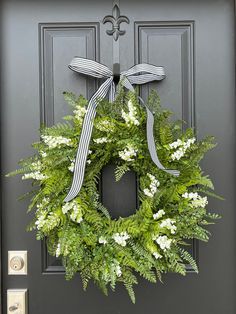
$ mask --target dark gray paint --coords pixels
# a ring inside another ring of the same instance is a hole
[[[147,63],[165,65],[166,78],[163,84],[154,83],[147,85],[142,88],[143,96],[146,96],[152,88],[157,88],[159,91],[163,102],[167,101],[171,103],[171,107],[178,116],[192,126],[194,126],[194,98],[193,75],[193,69],[194,65],[193,60],[194,21],[174,21],[154,22],[147,21],[143,22],[135,22],[135,39],[134,43],[135,49],[135,63]],[[170,58],[170,54],[166,52],[171,52],[173,58]],[[162,95],[162,88],[164,88],[164,95]]]
[[[99,59],[99,23],[88,23],[82,22],[80,23],[39,23],[39,29],[40,35],[39,39],[40,51],[40,79],[41,101],[41,122],[47,125],[51,125],[55,122],[60,121],[62,116],[66,115],[68,112],[68,106],[65,106],[62,95],[63,91],[72,91],[77,94],[82,94],[89,99],[95,90],[95,80],[90,78],[85,80],[83,76],[79,76],[75,73],[68,70],[68,65],[73,57],[77,55],[86,58],[95,59],[95,60]]]
[[[126,217],[135,213],[139,206],[138,201],[137,195],[138,187],[138,181],[135,172],[131,171],[127,172],[121,179],[120,181],[116,182],[115,177],[115,165],[108,165],[103,168],[101,179],[101,188],[100,186],[102,204],[109,210],[111,217],[115,219],[121,217]]]
[[[219,145],[204,161],[203,167],[214,178],[216,190],[227,199],[222,203],[211,199],[208,207],[221,213],[223,207],[223,219],[216,225],[210,228],[214,235],[209,244],[200,244],[199,253],[200,275],[190,274],[185,278],[171,274],[164,277],[165,284],[154,285],[140,279],[140,285],[136,288],[137,302],[136,306],[131,304],[123,288],[118,286],[115,294],[105,297],[91,284],[86,294],[82,290],[78,275],[72,282],[66,282],[62,274],[57,272],[50,276],[49,271],[42,275],[44,253],[41,249],[41,243],[35,240],[32,234],[25,232],[25,227],[31,217],[26,215],[27,202],[18,202],[17,197],[29,189],[30,185],[22,182],[20,178],[6,179],[2,176],[2,211],[3,239],[2,243],[3,261],[3,313],[6,313],[6,288],[28,288],[30,314],[68,313],[99,314],[157,313],[162,314],[234,314],[236,310],[235,297],[236,287],[235,264],[236,260],[235,251],[235,146],[234,49],[234,0],[211,0],[199,1],[181,0],[137,1],[120,1],[121,14],[130,18],[130,25],[122,24],[127,33],[119,38],[121,70],[125,69],[137,62],[145,61],[165,66],[167,73],[166,81],[151,85],[159,90],[163,105],[176,111],[179,117],[184,117],[192,126],[196,120],[197,133],[200,138],[205,134],[215,134]],[[38,139],[38,128],[40,124],[40,117],[49,124],[54,120],[59,121],[66,111],[66,107],[59,93],[66,89],[89,96],[95,87],[93,80],[87,81],[84,77],[79,77],[66,68],[68,62],[76,54],[94,58],[112,67],[112,37],[106,34],[107,26],[101,23],[104,16],[111,13],[113,3],[109,0],[95,1],[12,1],[2,3],[1,22],[2,41],[1,52],[2,74],[1,80],[2,142],[2,173],[15,169],[18,159],[31,154],[30,143]],[[7,276],[7,250],[25,250],[29,251],[29,275],[25,277]],[[48,261],[48,265],[55,270],[54,261]],[[146,97],[148,90],[142,87],[142,95]],[[53,50],[50,44],[53,40]],[[38,26],[41,30],[39,37]],[[41,59],[45,52],[45,59]]]

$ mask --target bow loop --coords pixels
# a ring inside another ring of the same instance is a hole
[[[75,57],[71,62],[68,67],[72,70],[76,72],[80,73],[94,77],[99,78],[108,78],[112,76],[113,74],[111,70],[106,66],[93,60],[77,57]]]
[[[93,127],[93,121],[96,115],[96,110],[99,100],[104,99],[108,93],[109,97],[109,101],[112,102],[115,100],[116,88],[112,71],[106,66],[93,60],[77,57],[75,57],[71,62],[69,66],[70,69],[76,72],[98,78],[105,79],[98,89],[90,99],[84,119],[77,152],[75,162],[74,173],[71,188],[64,201],[67,202],[71,200],[77,196],[82,186],[91,136]],[[161,80],[165,78],[164,68],[155,66],[150,64],[138,64],[125,71],[121,72],[120,77],[120,84],[130,91],[134,91],[133,85],[146,83],[157,80]],[[165,169],[159,160],[157,155],[153,133],[154,118],[152,113],[144,103],[140,97],[139,97],[147,112],[147,142],[151,158],[158,168],[163,170],[173,175],[178,176],[180,171]]]
[[[121,85],[125,87],[127,89],[134,92],[135,91],[133,86],[131,82],[130,81],[130,77],[127,77],[122,74],[121,73],[121,77],[120,81]]]
[[[133,66],[129,69],[127,71],[123,71],[122,74],[126,76],[130,76],[135,74],[137,76],[141,74],[152,74],[157,76],[159,81],[165,78],[165,72],[163,67],[161,66],[156,66],[151,64],[143,63],[141,64],[137,64]]]
[[[136,84],[141,85],[147,83],[152,82],[156,80],[160,80],[159,77],[159,76],[152,74],[141,74],[139,75],[134,75],[128,76],[128,78],[131,84],[134,85],[132,84],[138,85]]]

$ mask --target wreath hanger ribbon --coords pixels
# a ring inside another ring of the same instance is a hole
[[[69,192],[64,200],[66,202],[70,201],[76,197],[80,191],[83,183],[84,176],[90,140],[91,138],[93,126],[93,121],[96,115],[96,108],[100,100],[104,98],[109,94],[109,101],[113,102],[115,99],[116,90],[114,80],[114,73],[106,66],[93,60],[78,57],[74,57],[69,66],[70,69],[76,72],[86,75],[105,80],[90,99],[84,119],[77,152],[75,162],[73,178],[72,184]],[[136,64],[127,70],[120,73],[120,84],[130,91],[135,91],[133,85],[141,85],[150,82],[163,80],[165,77],[164,67],[147,64]],[[147,126],[146,130],[148,147],[152,161],[156,164],[157,167],[175,176],[179,176],[179,171],[167,169],[162,165],[157,155],[153,132],[154,119],[153,114],[140,97],[141,102],[144,104],[147,114]]]

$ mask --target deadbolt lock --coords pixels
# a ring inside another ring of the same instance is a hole
[[[24,266],[24,259],[20,256],[15,256],[11,258],[10,263],[10,268],[17,271],[21,270]]]
[[[27,251],[8,251],[8,274],[11,275],[26,275],[27,273]]]

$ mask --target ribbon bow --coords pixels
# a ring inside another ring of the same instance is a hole
[[[75,57],[70,63],[69,68],[74,71],[80,73],[101,79],[105,79],[105,80],[91,98],[88,105],[84,120],[79,143],[75,161],[74,172],[72,184],[69,192],[64,200],[66,202],[70,201],[77,196],[82,186],[85,172],[86,163],[93,126],[93,121],[96,115],[96,108],[98,104],[98,99],[101,100],[109,93],[109,101],[113,102],[115,98],[115,85],[113,72],[106,66],[93,60],[77,57]],[[133,84],[144,84],[153,81],[165,79],[165,73],[163,67],[159,67],[149,64],[137,64],[125,71],[121,72],[120,77],[120,82],[127,90],[134,91]],[[156,164],[157,167],[175,176],[179,175],[179,170],[166,170],[159,160],[156,151],[153,130],[154,118],[152,113],[146,105],[144,104],[147,114],[147,139],[148,147],[152,161]]]

